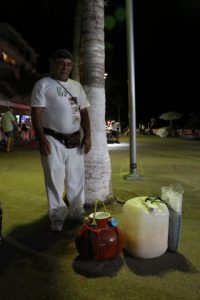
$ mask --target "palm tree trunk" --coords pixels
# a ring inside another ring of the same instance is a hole
[[[105,202],[112,196],[111,181],[111,165],[108,151],[105,127],[105,93],[104,70],[105,59],[104,36],[104,0],[82,0],[82,17],[81,40],[80,76],[82,83],[87,95],[90,105],[89,111],[91,127],[92,148],[88,155],[85,156],[85,167],[86,189],[86,204],[93,204],[97,198]]]
[[[76,0],[76,8],[74,24],[74,30],[73,49],[73,63],[72,78],[75,80],[80,81],[80,72],[79,68],[80,60],[80,47],[81,29],[81,0]]]

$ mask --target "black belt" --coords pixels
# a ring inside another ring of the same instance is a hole
[[[63,134],[53,130],[49,128],[43,128],[46,135],[48,135],[52,136],[64,145],[65,145],[66,148],[75,148],[80,146],[80,131],[77,131],[73,133],[69,134]]]

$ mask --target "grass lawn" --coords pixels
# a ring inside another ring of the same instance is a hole
[[[142,181],[126,181],[123,176],[129,174],[129,151],[127,146],[128,138],[120,138],[120,144],[115,147],[110,144],[109,149],[112,167],[112,182],[114,198],[125,201],[136,196],[145,195],[160,195],[160,187],[180,183],[184,189],[182,234],[178,253],[167,252],[159,258],[143,260],[132,257],[124,251],[122,255],[111,261],[99,262],[90,261],[86,262],[79,259],[74,242],[74,238],[80,228],[75,224],[66,222],[63,233],[55,234],[50,231],[47,215],[47,203],[43,180],[43,176],[37,146],[33,145],[18,146],[12,154],[0,152],[0,199],[3,209],[3,234],[6,240],[0,247],[0,300],[73,300],[128,299],[146,300],[181,299],[196,300],[200,299],[200,256],[199,246],[200,212],[199,208],[200,188],[199,180],[200,176],[200,141],[188,141],[178,138],[162,138],[155,136],[137,136],[137,172],[144,177]],[[115,201],[106,208],[121,221],[123,205]]]

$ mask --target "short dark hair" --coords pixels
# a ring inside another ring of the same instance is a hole
[[[70,51],[69,51],[65,49],[59,49],[55,50],[52,54],[50,58],[50,61],[53,61],[58,58],[62,58],[69,59],[73,61],[73,57]]]

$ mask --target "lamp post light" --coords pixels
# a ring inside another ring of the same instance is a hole
[[[106,79],[108,75],[108,73],[104,73],[104,79]]]

